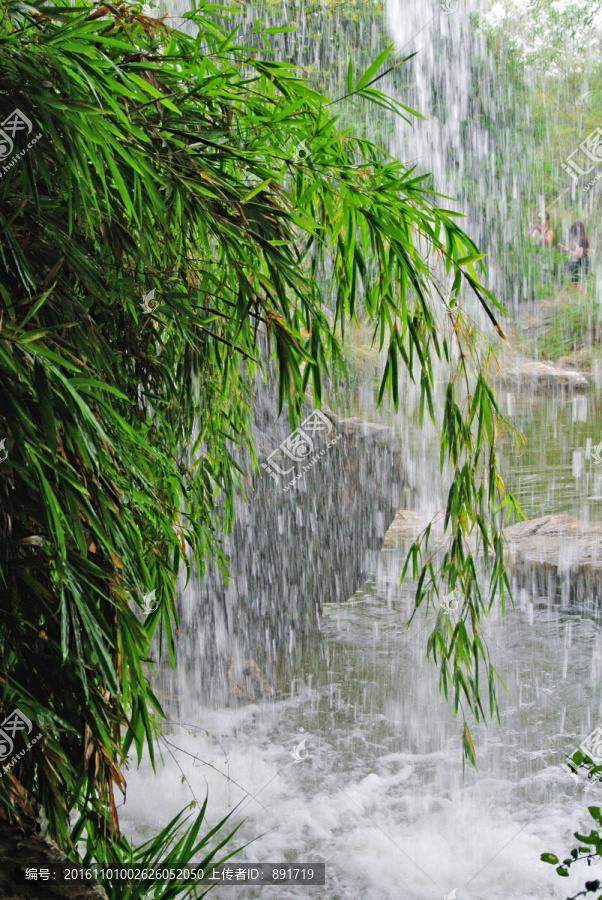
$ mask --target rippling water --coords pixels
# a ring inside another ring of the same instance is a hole
[[[249,861],[326,862],[327,888],[292,887],[236,888],[237,896],[248,898],[273,894],[284,899],[312,895],[336,900],[440,899],[457,887],[459,900],[561,898],[574,881],[560,879],[539,858],[540,852],[568,850],[571,832],[586,824],[584,786],[575,786],[561,763],[602,717],[599,694],[602,648],[598,623],[532,604],[526,596],[517,597],[517,610],[502,620],[493,616],[483,629],[495,664],[509,692],[500,691],[501,723],[475,731],[479,770],[462,770],[458,722],[438,693],[437,670],[423,661],[428,618],[417,621],[409,632],[403,627],[412,605],[408,593],[398,587],[402,554],[389,550],[382,555],[378,572],[348,603],[327,606],[321,637],[281,660],[276,699],[217,711],[186,703],[185,726],[176,728],[169,741],[204,760],[205,766],[177,750],[156,777],[146,767],[129,776],[124,825],[139,837],[152,832],[191,800],[190,786],[199,799],[209,790],[211,823],[242,799],[235,820],[246,817],[239,843],[262,834],[244,853]],[[308,758],[296,763],[291,753],[304,737]],[[602,786],[586,794],[588,804],[602,799]],[[180,766],[190,783],[180,783]]]

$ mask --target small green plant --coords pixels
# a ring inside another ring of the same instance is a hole
[[[562,877],[568,877],[571,866],[575,863],[587,860],[587,865],[590,866],[602,858],[602,835],[598,829],[592,829],[588,835],[575,832],[574,836],[580,844],[570,851],[570,855],[561,861],[557,855],[549,852],[541,854],[541,860],[556,867],[557,874]],[[585,889],[566,900],[576,900],[577,897],[586,896],[591,893],[597,893],[597,900],[602,900],[602,879],[592,879],[585,882]],[[592,806],[587,809],[598,826],[602,826],[602,812],[600,808]]]
[[[600,328],[596,303],[590,293],[583,294],[577,286],[570,286],[561,295],[565,301],[554,313],[545,331],[536,338],[537,357],[553,360],[578,352],[584,348],[600,341]]]
[[[123,835],[109,846],[94,833],[89,821],[79,820],[85,828],[83,835],[77,824],[73,835],[75,840],[85,840],[86,850],[81,866],[92,870],[97,869],[133,870],[142,874],[160,870],[177,872],[192,866],[202,868],[206,874],[208,868],[219,865],[233,856],[240,848],[220,856],[220,851],[233,837],[240,827],[240,823],[224,837],[222,831],[232,812],[199,838],[199,833],[205,821],[207,798],[196,816],[186,815],[186,810],[182,811],[170,821],[164,829],[147,842],[137,847],[132,847]],[[211,888],[206,880],[185,882],[177,877],[160,880],[149,877],[126,879],[117,878],[100,880],[110,900],[137,900],[142,897],[151,900],[172,900],[190,897],[200,898],[205,896]],[[212,846],[214,836],[219,842]]]

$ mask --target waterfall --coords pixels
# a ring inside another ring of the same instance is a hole
[[[504,619],[496,608],[482,632],[509,693],[499,690],[501,723],[473,729],[479,771],[462,768],[458,720],[440,694],[438,671],[424,662],[427,641],[437,613],[422,611],[408,631],[405,626],[413,607],[413,587],[398,584],[406,554],[391,543],[379,554],[380,543],[398,505],[431,515],[445,503],[445,478],[439,479],[437,429],[419,429],[416,396],[406,389],[401,410],[376,409],[372,376],[332,399],[326,418],[346,438],[326,451],[290,492],[266,471],[254,482],[253,503],[237,502],[237,525],[227,547],[234,564],[227,584],[217,569],[182,590],[178,671],[161,671],[162,694],[172,722],[164,766],[153,776],[148,761],[128,776],[128,798],[121,817],[126,830],[137,839],[154,832],[187,803],[209,796],[210,825],[240,802],[238,844],[257,838],[240,857],[250,861],[325,862],[327,880],[319,895],[330,900],[435,900],[537,900],[582,890],[581,872],[559,882],[552,868],[538,861],[541,853],[567,847],[572,831],[588,827],[582,786],[575,786],[561,764],[601,718],[602,645],[595,608],[576,608],[555,594],[545,558],[536,579],[517,588],[515,610]],[[372,10],[351,26],[363,58],[377,53],[389,35],[400,55],[420,54],[383,84],[427,118],[411,126],[374,117],[374,128],[399,159],[431,174],[430,186],[456,199],[440,203],[466,214],[465,230],[488,251],[492,288],[514,314],[528,297],[532,272],[510,276],[511,255],[525,233],[525,200],[538,206],[542,188],[533,174],[533,142],[523,138],[532,110],[519,104],[478,23],[478,0],[387,0],[384,19]],[[508,478],[530,517],[559,513],[601,520],[602,477],[587,456],[602,410],[597,394],[583,395],[555,388],[546,394],[504,383],[498,395],[515,424],[527,432],[528,450],[520,455],[508,441],[502,448]],[[279,53],[300,62],[308,74],[331,87],[344,78],[347,56],[336,3],[268,3],[260,11],[267,25],[298,22],[298,33],[273,38]],[[265,463],[289,439],[288,423],[277,422],[273,393],[259,388],[255,427],[259,456]],[[562,547],[563,576],[570,585],[576,551],[568,539]],[[592,538],[588,577],[599,580],[596,537]],[[303,889],[281,885],[278,897],[293,900]],[[181,15],[187,0],[172,0],[170,14]],[[254,25],[258,5],[245,8],[245,22]],[[240,885],[236,896],[248,900],[259,894]],[[434,367],[439,387],[445,384],[446,367]]]

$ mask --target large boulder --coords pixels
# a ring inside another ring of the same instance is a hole
[[[75,863],[60,850],[57,845],[40,831],[39,821],[17,825],[0,820],[0,899],[5,900],[74,900],[107,900],[107,895],[103,887],[95,880],[66,881],[37,879],[22,884],[17,878],[17,872],[24,874],[28,868],[38,871],[42,868],[54,866],[67,867],[72,870],[81,868],[80,864]]]
[[[557,389],[581,392],[589,390],[589,381],[582,373],[572,368],[565,362],[553,362],[501,356],[500,368],[491,370],[491,377],[493,381],[507,389],[528,389],[535,392],[547,392]]]
[[[518,584],[528,588],[533,597],[549,597],[567,604],[577,604],[597,608],[602,598],[602,522],[584,522],[568,515],[550,515],[519,523],[506,529],[505,533],[509,548],[509,568]]]
[[[230,695],[256,697],[264,685],[273,683],[273,665],[281,652],[289,652],[302,637],[318,630],[322,604],[347,600],[362,584],[379,554],[382,542],[399,502],[403,479],[399,444],[392,429],[355,418],[341,418],[327,408],[318,412],[308,407],[303,423],[292,435],[287,415],[278,416],[276,395],[271,384],[258,386],[254,422],[254,441],[262,466],[249,491],[249,501],[237,498],[234,529],[224,543],[224,551],[231,564],[228,582],[214,564],[202,580],[195,575],[182,593],[178,672],[163,671],[163,696],[190,694],[190,684],[195,684],[194,695],[222,702]],[[249,472],[248,460],[240,462]]]
[[[548,515],[509,526],[504,531],[507,544],[506,564],[516,586],[526,588],[534,599],[543,598],[569,605],[578,604],[582,607],[597,607],[602,599],[602,522],[584,522],[567,515]],[[397,513],[383,541],[383,549],[406,548],[419,537],[430,521],[430,516],[415,510],[400,509]],[[439,512],[432,520],[430,547],[434,553],[444,552],[449,538],[443,534],[444,514]]]

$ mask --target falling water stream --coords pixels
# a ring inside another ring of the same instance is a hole
[[[550,598],[517,593],[515,611],[490,617],[482,632],[509,693],[500,690],[501,723],[474,731],[479,770],[462,770],[459,723],[439,693],[437,671],[424,660],[426,639],[434,614],[419,617],[408,631],[404,627],[412,609],[411,589],[398,587],[404,553],[384,550],[373,574],[348,602],[326,605],[320,633],[282,654],[276,669],[275,698],[215,709],[194,695],[180,698],[180,723],[169,739],[179,747],[154,776],[148,764],[129,775],[127,801],[122,814],[123,825],[140,839],[153,833],[195,797],[202,799],[208,789],[212,824],[242,800],[235,819],[247,818],[237,837],[240,844],[261,835],[240,857],[253,861],[326,862],[328,887],[217,888],[217,895],[297,897],[312,895],[338,900],[441,899],[456,887],[459,900],[565,898],[567,888],[580,889],[584,880],[560,879],[539,858],[540,852],[567,849],[571,833],[586,823],[585,806],[595,801],[582,784],[575,786],[562,764],[567,753],[575,748],[602,718],[599,687],[602,676],[602,637],[598,622],[554,604]],[[544,399],[534,404],[526,400],[524,412],[544,423],[553,412],[558,425],[556,466],[537,469],[529,459],[515,469],[514,486],[527,510],[591,508],[592,515],[602,519],[601,500],[588,499],[596,474],[591,475],[589,487],[572,474],[574,448],[583,447],[581,418],[573,418],[574,402]],[[406,437],[406,454],[436,471],[436,451],[425,458],[420,431],[408,429],[396,414],[388,413]],[[305,738],[306,759],[297,762],[291,752]],[[532,452],[541,451],[552,435],[544,428]]]
[[[325,605],[319,632],[281,649],[271,674],[273,693],[248,704],[233,700],[217,707],[193,683],[186,685],[186,659],[182,657],[177,719],[164,750],[164,763],[154,775],[148,762],[129,772],[127,801],[120,811],[125,832],[137,840],[150,836],[193,799],[209,795],[208,822],[212,825],[236,807],[232,819],[244,822],[234,842],[253,841],[238,858],[251,861],[326,862],[326,887],[217,887],[215,897],[316,897],[332,900],[441,900],[456,889],[458,900],[536,900],[563,897],[582,888],[587,870],[563,880],[538,859],[543,851],[568,851],[572,832],[587,823],[586,807],[598,789],[575,785],[561,763],[601,720],[602,638],[599,621],[548,596],[536,596],[519,589],[505,619],[494,610],[482,631],[507,691],[499,688],[500,722],[473,729],[479,771],[462,765],[459,721],[438,691],[438,671],[425,661],[426,641],[435,613],[422,613],[405,629],[412,607],[412,586],[398,586],[405,553],[385,549],[366,582],[346,602]],[[399,51],[421,50],[410,102],[431,118],[410,133],[400,128],[393,141],[400,159],[420,159],[440,189],[460,197],[463,167],[471,167],[475,179],[494,205],[507,190],[488,167],[488,131],[475,123],[467,156],[461,123],[470,117],[469,70],[476,57],[487,63],[485,43],[471,33],[465,8],[444,13],[434,0],[388,0],[388,24]],[[587,453],[602,437],[602,402],[595,372],[589,395],[535,395],[527,389],[501,392],[501,405],[528,440],[527,450],[518,452],[509,444],[503,448],[504,470],[528,517],[562,512],[587,520],[602,519],[602,466],[596,468]],[[438,479],[438,434],[428,425],[422,432],[411,402],[398,411],[375,407],[376,382],[368,368],[362,383],[330,400],[339,413],[391,425],[400,438],[406,482],[402,504],[433,514],[444,505],[445,487]],[[439,81],[447,114],[437,117],[431,107],[432,81]],[[483,219],[471,222],[475,239],[483,238]],[[182,601],[194,609],[194,591],[186,590]],[[274,534],[273,540],[294,542],[295,534]],[[488,102],[495,104],[494,87],[488,87]]]

